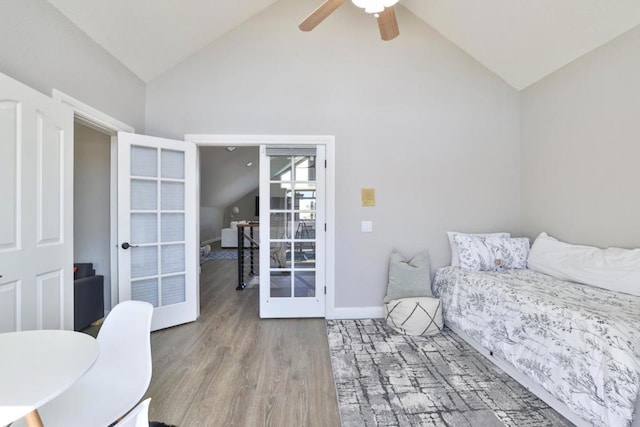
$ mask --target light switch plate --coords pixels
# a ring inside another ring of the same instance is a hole
[[[361,231],[369,233],[373,231],[373,222],[371,221],[361,221]]]

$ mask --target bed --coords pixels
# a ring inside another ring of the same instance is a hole
[[[614,426],[631,426],[640,391],[640,297],[558,279],[527,269],[508,270],[504,272],[478,271],[465,270],[459,267],[443,267],[436,272],[433,288],[434,294],[441,298],[445,323],[504,370],[577,425]],[[634,426],[640,425],[640,421],[635,419]]]

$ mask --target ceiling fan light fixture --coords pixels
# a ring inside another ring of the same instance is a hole
[[[371,14],[375,14],[383,12],[385,8],[391,7],[398,3],[398,0],[352,0],[353,4],[358,7],[364,9],[366,13]]]
[[[365,12],[375,17],[379,28],[381,39],[385,42],[393,39],[399,35],[398,23],[396,18],[394,6],[399,0],[351,0],[355,6],[365,10]],[[346,2],[346,0],[325,0],[322,4],[305,19],[299,24],[299,29],[306,32],[312,30],[338,8]]]

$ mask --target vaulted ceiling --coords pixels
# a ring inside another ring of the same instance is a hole
[[[400,0],[400,7],[405,7],[518,90],[525,88],[572,61],[640,24],[640,0]],[[48,0],[74,23],[144,81],[149,82],[277,1],[267,0]],[[309,3],[309,13],[324,0],[301,0]],[[296,20],[292,20],[291,25],[296,26],[305,16],[301,16]],[[355,7],[347,1],[341,8]],[[370,43],[392,43],[375,39]],[[400,27],[402,38],[402,21]]]

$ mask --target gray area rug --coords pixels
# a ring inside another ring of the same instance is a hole
[[[220,249],[216,250],[212,250],[208,255],[204,257],[205,259],[216,260],[231,260],[238,259],[238,253],[237,249]]]
[[[446,327],[442,334],[428,337],[400,335],[387,327],[383,319],[368,320],[327,320],[327,329],[333,370],[343,427],[374,426],[459,426],[479,427],[496,426],[571,426],[572,424],[502,371]]]

